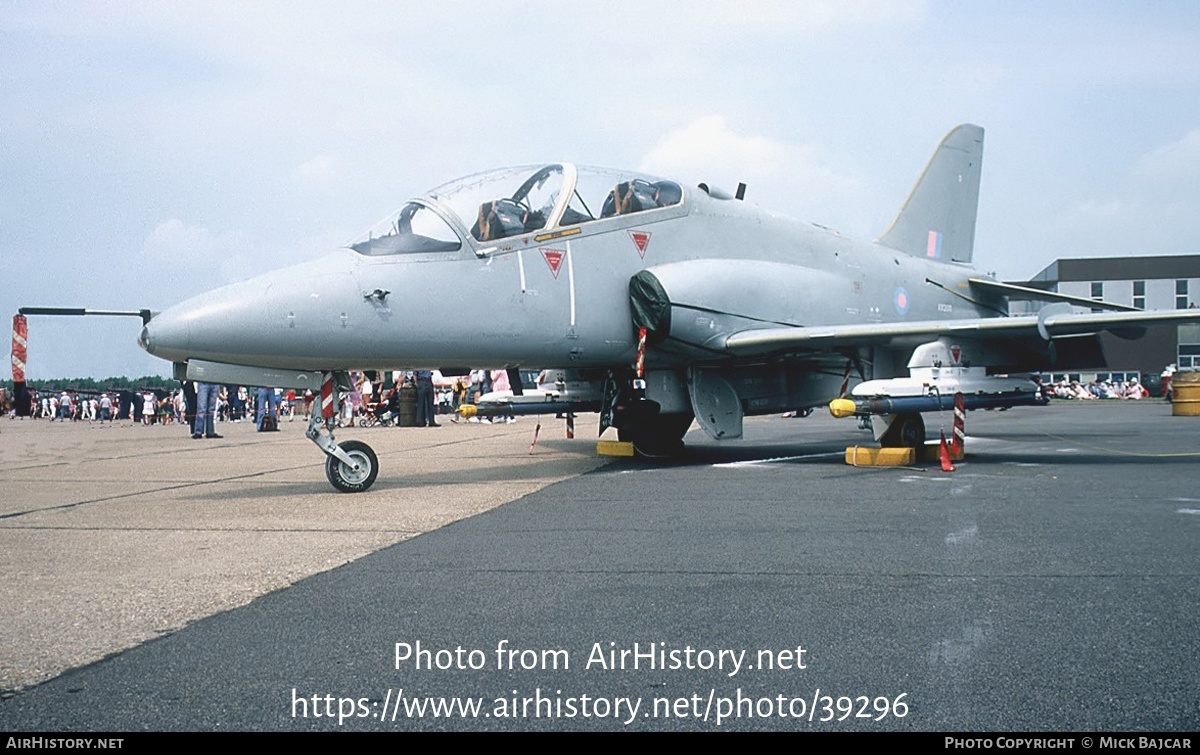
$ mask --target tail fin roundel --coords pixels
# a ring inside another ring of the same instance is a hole
[[[964,124],[956,127],[943,139],[888,230],[878,239],[878,243],[916,257],[971,263],[979,195],[984,129],[976,125]]]

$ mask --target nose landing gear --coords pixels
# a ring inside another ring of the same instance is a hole
[[[333,436],[335,410],[339,384],[349,385],[348,377],[343,373],[330,373],[325,375],[321,390],[321,410],[312,412],[306,434],[326,455],[326,474],[329,481],[338,491],[350,493],[362,492],[371,487],[378,475],[379,465],[377,456],[367,443],[356,440],[349,440],[337,445]]]

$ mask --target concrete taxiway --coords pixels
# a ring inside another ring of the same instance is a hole
[[[0,690],[26,686],[146,640],[379,549],[519,497],[555,481],[590,470],[601,463],[585,443],[568,445],[548,429],[533,455],[528,452],[536,421],[502,425],[445,422],[441,428],[349,428],[338,431],[339,440],[356,437],[369,441],[379,454],[383,475],[370,492],[353,496],[335,495],[325,479],[321,454],[304,436],[304,422],[282,423],[280,433],[256,433],[251,422],[218,424],[222,439],[193,440],[179,425],[145,426],[123,423],[76,423],[5,419],[0,424],[0,603]]]
[[[1097,402],[968,415],[968,459],[949,475],[935,468],[856,469],[841,463],[843,448],[865,438],[848,420],[763,418],[748,422],[745,442],[712,444],[691,433],[688,457],[668,464],[599,463],[586,430],[576,442],[561,440],[561,425],[548,422],[533,456],[527,454],[533,424],[361,432],[383,452],[381,481],[365,496],[339,496],[326,491],[319,460],[298,431],[270,436],[230,432],[224,441],[169,440],[156,429],[0,428],[7,496],[0,525],[11,582],[3,602],[29,618],[5,628],[3,658],[13,677],[45,656],[40,605],[56,605],[63,640],[104,619],[96,644],[73,663],[163,635],[0,699],[0,728],[30,730],[774,729],[797,730],[1194,730],[1200,722],[1197,607],[1200,603],[1200,419],[1175,417],[1161,402]],[[162,616],[139,635],[103,644],[137,613]],[[49,458],[13,440],[52,432]],[[510,503],[490,509],[483,492],[496,485]],[[436,460],[412,473],[403,470],[412,457]],[[107,432],[122,442],[69,441]]]

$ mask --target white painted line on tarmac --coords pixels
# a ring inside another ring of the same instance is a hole
[[[810,459],[833,458],[840,458],[844,456],[844,452],[826,452],[820,453],[782,457],[778,457],[756,460],[746,460],[713,464],[711,468],[736,468],[750,466],[757,466],[774,463]]]

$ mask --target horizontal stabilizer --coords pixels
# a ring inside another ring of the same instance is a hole
[[[1098,309],[1135,312],[1140,310],[1134,307],[1106,301],[1090,299],[1013,284],[978,278],[970,278],[969,282],[972,288],[982,289],[1003,295],[1013,300],[1034,301],[1061,302],[1094,309]]]

